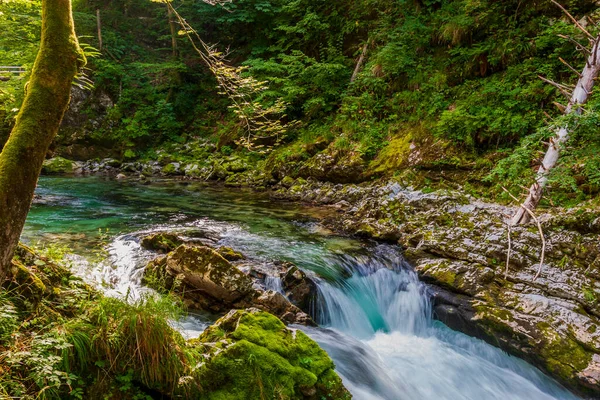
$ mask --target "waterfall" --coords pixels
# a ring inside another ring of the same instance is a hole
[[[371,254],[359,256],[342,255],[332,258],[329,262],[343,267],[352,276],[332,281],[318,280],[319,324],[325,328],[304,328],[332,357],[344,382],[357,400],[437,400],[524,399],[528,400],[575,399],[573,395],[545,376],[538,370],[521,360],[513,357],[481,341],[451,330],[433,319],[426,287],[404,261],[395,247],[379,245]]]
[[[326,326],[330,326],[358,337],[369,337],[379,331],[386,332],[396,331],[406,333],[423,334],[429,325],[431,318],[431,308],[428,298],[422,294],[424,290],[415,273],[411,271],[393,271],[383,268],[365,276],[356,273],[350,278],[336,284],[328,284],[322,281],[318,283],[319,297],[319,323]]]

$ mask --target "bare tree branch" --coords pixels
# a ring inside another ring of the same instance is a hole
[[[542,247],[540,257],[540,262],[536,274],[533,279],[535,281],[539,276],[542,270],[544,262],[545,257],[546,243],[542,227],[540,222],[532,210],[523,205],[519,206],[524,209],[537,224],[538,230],[542,243]],[[513,198],[518,204],[519,200],[509,191],[503,187],[503,190],[508,193],[511,198]],[[511,247],[510,236],[509,237],[509,255]],[[509,260],[507,260],[506,273],[508,272],[508,264]],[[511,226],[510,220],[507,225]],[[510,234],[510,227],[509,229],[509,236]]]
[[[297,121],[283,123],[282,120],[286,117],[285,112],[287,105],[280,97],[276,99],[269,105],[265,106],[258,98],[268,89],[267,82],[257,80],[251,76],[244,74],[246,67],[235,67],[228,65],[226,58],[230,50],[221,53],[215,46],[207,44],[193,28],[177,11],[172,5],[170,1],[166,0],[167,5],[182,29],[179,33],[186,36],[195,50],[214,75],[222,94],[226,95],[233,104],[229,106],[238,117],[246,132],[245,136],[238,140],[239,144],[251,150],[256,150],[265,147],[255,143],[256,139],[263,138],[275,138],[276,143],[283,138],[288,129],[296,125]],[[216,5],[223,5],[231,2],[231,0],[204,0],[207,4]]]
[[[589,38],[593,41],[595,38],[569,13],[561,4],[554,0],[551,0],[552,4],[553,3],[557,6],[568,16],[578,29],[579,29]]]
[[[559,60],[573,72],[580,78],[581,78],[581,73],[578,71],[567,62],[561,57],[559,57]]]

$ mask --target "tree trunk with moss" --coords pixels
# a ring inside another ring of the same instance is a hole
[[[73,78],[85,60],[79,46],[75,33],[70,0],[42,0],[42,36],[40,49],[33,68],[31,78],[26,87],[26,95],[12,131],[0,155],[0,281],[5,278],[10,266],[14,250],[19,240],[31,203],[45,156],[49,147],[57,132],[70,99],[70,91]]]

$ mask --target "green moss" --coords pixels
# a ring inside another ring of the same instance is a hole
[[[56,157],[51,159],[45,160],[43,163],[42,172],[46,174],[61,174],[72,173],[74,168],[73,162],[67,159],[60,157]]]
[[[161,173],[164,175],[175,175],[178,171],[178,170],[177,166],[173,163],[169,163],[162,168]]]
[[[412,133],[408,132],[403,135],[392,139],[389,143],[379,154],[377,158],[372,161],[369,167],[374,172],[378,173],[394,171],[404,166],[410,153],[410,146],[413,138]]]
[[[510,324],[514,319],[510,311],[496,306],[492,303],[485,302],[487,303],[477,303],[473,304],[473,307],[477,313],[477,319],[481,320],[480,326],[487,332],[490,337],[497,337],[506,335],[510,337],[514,336],[515,333]]]
[[[308,398],[339,399],[349,399],[350,395],[343,387],[340,379],[334,371],[334,364],[325,352],[311,339],[302,332],[289,329],[277,318],[268,313],[255,311],[238,311],[231,313],[206,330],[196,342],[198,344],[219,343],[219,346],[210,345],[214,352],[200,370],[201,381],[206,383],[204,387],[204,397],[211,400],[238,399],[304,399],[306,394],[312,393]]]
[[[183,241],[181,238],[174,234],[166,232],[160,232],[149,235],[143,238],[140,244],[144,248],[151,250],[159,251],[164,252],[169,252],[173,250],[183,243]]]
[[[582,288],[583,294],[585,300],[591,303],[596,303],[598,300],[595,292],[592,288],[586,287]]]
[[[294,185],[295,182],[294,178],[293,178],[289,176],[286,176],[281,180],[280,184],[283,186],[288,188]]]
[[[222,246],[217,249],[218,253],[224,258],[229,261],[235,261],[245,259],[245,257],[242,253],[238,252],[237,252],[231,248],[226,246]]]
[[[457,274],[453,271],[447,268],[448,267],[447,263],[442,263],[435,268],[429,270],[428,274],[441,284],[449,286],[454,287],[457,278]]]
[[[37,298],[46,292],[46,286],[33,270],[29,268],[20,262],[14,259],[13,264],[13,269],[12,274],[15,280],[21,284],[26,286],[30,294]]]
[[[554,375],[565,381],[572,381],[578,373],[587,367],[592,358],[592,354],[588,352],[574,340],[567,336],[560,335],[549,327],[543,330],[546,342],[541,345],[540,353],[544,360],[546,369]]]

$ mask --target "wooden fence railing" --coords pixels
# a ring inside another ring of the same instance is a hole
[[[25,68],[21,66],[0,66],[0,73],[6,73],[21,74],[26,72]]]
[[[0,81],[6,81],[10,79],[10,75],[20,75],[25,73],[26,71],[25,67],[19,66],[0,66]]]

